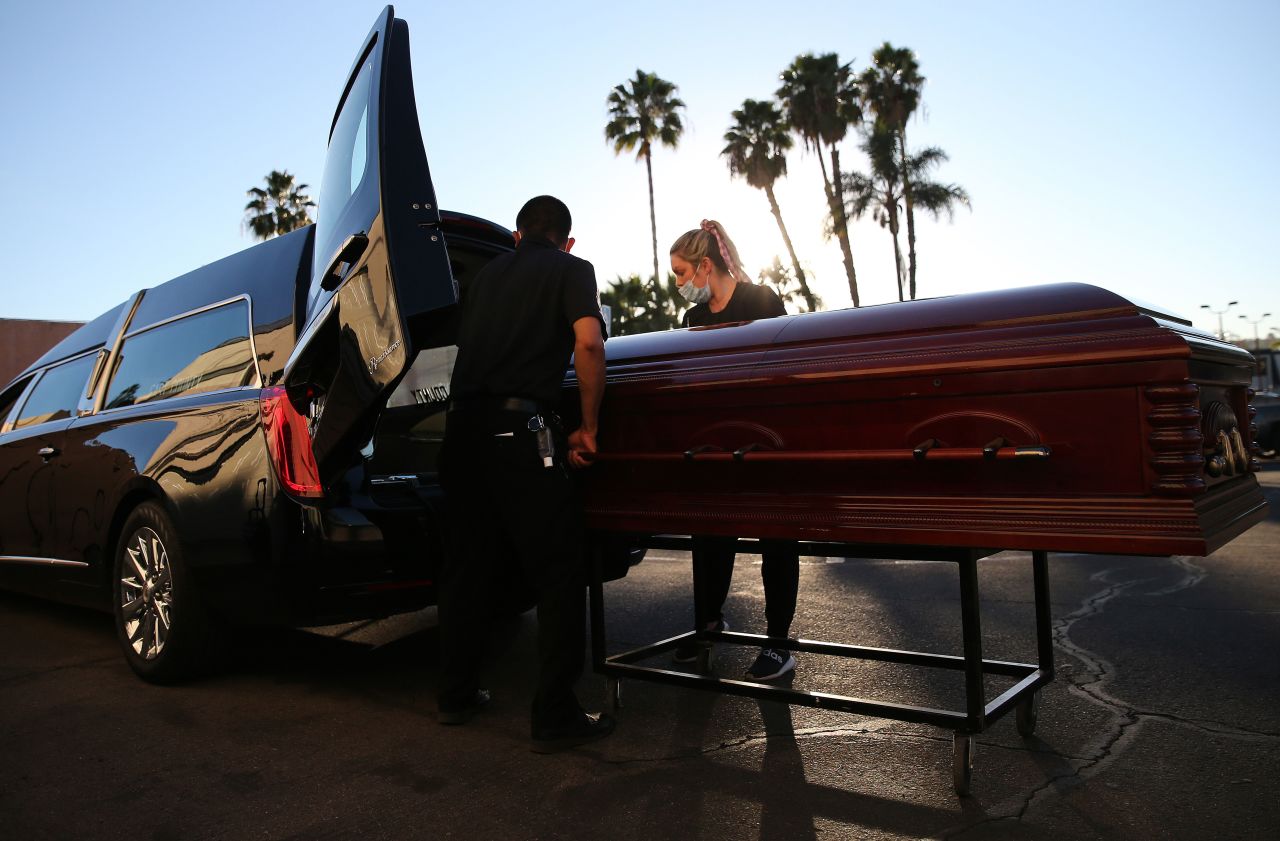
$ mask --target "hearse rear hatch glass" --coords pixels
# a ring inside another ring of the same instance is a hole
[[[312,418],[312,444],[322,475],[333,477],[369,438],[379,412],[411,364],[417,348],[431,341],[458,300],[419,127],[412,80],[407,27],[388,5],[365,40],[345,86],[333,121],[320,193],[312,275],[303,330],[285,369],[284,382],[301,411]]]

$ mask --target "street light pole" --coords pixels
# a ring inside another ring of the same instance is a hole
[[[1219,326],[1219,338],[1225,341],[1225,334],[1223,326],[1222,316],[1233,306],[1237,305],[1239,301],[1232,301],[1227,304],[1225,308],[1221,310],[1215,310],[1208,304],[1201,305],[1201,309],[1206,309],[1218,316]]]
[[[1239,318],[1246,321],[1254,326],[1255,336],[1255,342],[1254,349],[1255,351],[1260,349],[1260,342],[1258,325],[1264,320],[1272,315],[1268,312],[1263,314],[1259,319],[1249,319],[1247,315],[1241,314]]]

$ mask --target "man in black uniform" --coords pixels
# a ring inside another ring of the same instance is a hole
[[[438,717],[442,723],[460,724],[489,699],[477,679],[483,639],[489,629],[488,610],[497,552],[514,553],[537,596],[539,677],[532,705],[532,748],[546,753],[603,738],[614,729],[608,714],[587,714],[578,703],[572,687],[580,676],[585,652],[584,566],[582,508],[566,465],[585,467],[584,453],[595,453],[598,410],[604,386],[604,327],[592,265],[569,254],[571,217],[564,203],[548,195],[528,201],[517,216],[516,251],[494,258],[462,290],[457,359],[451,381],[451,401],[439,466],[455,537],[442,578],[439,603],[443,672]],[[566,437],[555,413],[571,352],[579,385],[581,425]]]

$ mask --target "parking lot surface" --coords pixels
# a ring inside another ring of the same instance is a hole
[[[1272,517],[1207,559],[1050,555],[1056,681],[1044,690],[1035,737],[1021,739],[1010,716],[978,736],[971,798],[958,798],[951,788],[951,734],[936,728],[625,681],[617,732],[604,742],[550,757],[529,752],[527,703],[534,666],[533,613],[494,624],[490,707],[464,727],[446,728],[435,723],[435,610],[373,622],[317,629],[246,632],[233,659],[214,675],[180,687],[154,687],[136,680],[119,656],[110,617],[0,592],[0,838],[247,839],[251,838],[754,839],[1214,839],[1270,837],[1280,818],[1280,464],[1268,463],[1261,474]],[[955,566],[934,563],[804,558],[795,636],[955,655],[961,648]],[[611,652],[683,632],[691,617],[688,555],[655,551],[624,580],[605,585]],[[801,654],[796,688],[957,709],[964,689],[961,674]],[[985,655],[993,659],[1035,661],[1030,555],[1009,551],[979,563]],[[764,632],[758,557],[740,556],[726,613],[737,630]],[[755,652],[721,648],[715,666],[719,674],[739,675]],[[604,701],[604,680],[587,671],[579,695],[595,709]]]

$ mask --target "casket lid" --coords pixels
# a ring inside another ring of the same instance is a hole
[[[1121,296],[1103,288],[1082,283],[1060,283],[805,314],[759,321],[618,337],[607,342],[610,363],[672,355],[733,352],[785,343],[813,343],[827,340],[939,334],[952,331],[1030,326],[1144,315],[1190,336],[1215,342],[1216,338],[1191,326],[1191,322],[1164,309]]]

